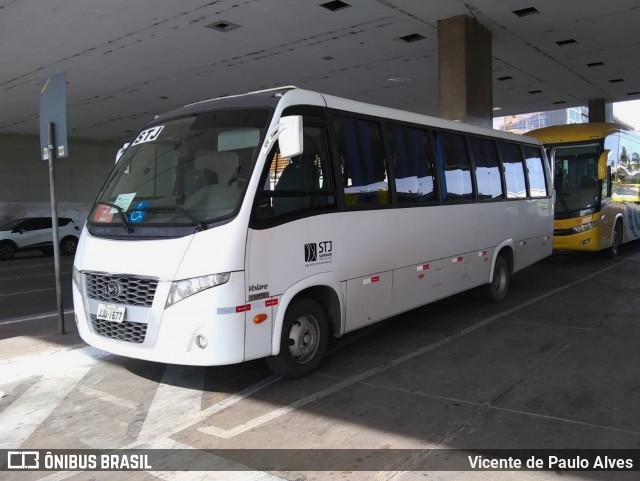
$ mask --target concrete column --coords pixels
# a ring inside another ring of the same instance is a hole
[[[589,121],[590,123],[595,122],[613,122],[613,108],[611,103],[607,103],[603,97],[598,99],[593,99],[588,101]]]
[[[461,15],[438,21],[438,69],[439,91],[439,113],[442,118],[460,121],[491,128],[493,115],[492,74],[492,46],[491,31],[479,23],[476,19],[466,15]]]

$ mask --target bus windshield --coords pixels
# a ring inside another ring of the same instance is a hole
[[[231,217],[238,209],[268,125],[270,111],[265,109],[239,109],[207,112],[165,121],[142,131],[122,155],[99,196],[89,217],[90,225],[121,227],[127,232],[132,232],[140,226],[154,227],[154,233],[161,226],[194,226],[204,229],[210,224]]]
[[[599,191],[597,177],[597,165],[600,148],[599,144],[583,144],[568,146],[550,146],[556,148],[555,155],[555,186],[556,192],[555,213],[564,216],[571,214],[578,214],[582,211],[595,211],[599,203]]]

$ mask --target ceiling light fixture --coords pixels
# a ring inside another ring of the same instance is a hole
[[[206,25],[205,28],[207,28],[221,32],[225,33],[238,28],[240,27],[239,25],[231,23],[232,22],[223,21],[219,21],[214,23]]]
[[[417,33],[412,33],[414,34],[411,34],[399,37],[398,39],[407,43],[411,43],[422,40],[426,38],[422,35]]]
[[[572,39],[568,39],[554,42],[559,46],[563,46],[577,43],[577,42],[575,39],[571,38]]]
[[[519,10],[514,10],[513,13],[519,17],[522,17],[540,13],[536,8],[532,7],[527,7],[529,8],[517,9]]]
[[[335,0],[322,4],[319,5],[319,6],[334,12],[338,10],[344,9],[350,7],[351,7],[351,5],[345,2],[339,0]]]

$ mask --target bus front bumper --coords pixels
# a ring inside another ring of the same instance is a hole
[[[88,300],[74,283],[73,293],[76,321],[79,333],[83,340],[92,346],[117,355],[163,363],[202,366],[225,365],[244,361],[245,335],[245,313],[227,309],[221,314],[220,306],[225,305],[225,300],[244,298],[244,273],[234,273],[230,282],[197,293],[166,308],[166,295],[169,286],[158,286],[157,297],[152,306],[144,311],[127,307],[125,318],[120,324],[96,321],[94,301]]]
[[[576,251],[596,251],[600,250],[600,244],[599,240],[600,236],[600,226],[577,233],[571,234],[566,234],[566,231],[554,230],[553,247],[554,250]]]

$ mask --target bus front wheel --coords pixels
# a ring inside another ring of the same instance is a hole
[[[480,288],[480,292],[483,299],[490,302],[499,302],[505,299],[508,291],[510,276],[510,271],[508,263],[504,256],[501,255],[497,257],[495,264],[492,281]]]
[[[286,378],[293,379],[305,376],[316,370],[320,365],[326,352],[328,337],[327,319],[324,311],[318,302],[309,298],[300,298],[292,302],[285,314],[281,336],[279,355],[267,357],[266,360],[269,367],[273,372]]]
[[[617,257],[619,250],[620,245],[622,244],[623,236],[623,225],[621,221],[617,220],[614,226],[612,237],[612,242],[610,247],[604,250],[605,257],[613,258]]]

